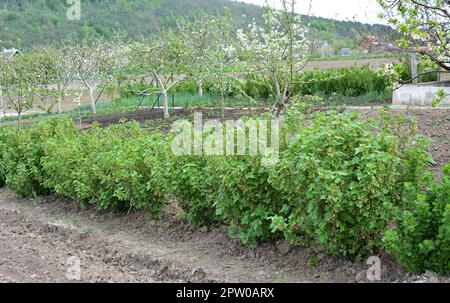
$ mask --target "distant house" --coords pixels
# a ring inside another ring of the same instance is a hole
[[[7,61],[12,59],[14,55],[18,54],[19,52],[20,54],[20,51],[14,48],[10,49],[3,49],[3,59]]]
[[[340,51],[340,55],[343,56],[349,56],[351,52],[350,48],[342,48]]]
[[[366,36],[361,42],[359,46],[359,47],[367,53],[373,54],[385,52],[387,49],[386,44],[377,36]]]

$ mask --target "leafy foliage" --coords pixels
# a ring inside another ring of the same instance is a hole
[[[194,227],[212,225],[219,222],[219,216],[216,215],[216,210],[215,206],[217,194],[217,190],[219,186],[216,169],[208,164],[208,157],[196,156],[175,156],[168,154],[165,160],[166,165],[163,169],[164,177],[166,180],[166,189],[169,196],[173,197],[178,201],[178,205],[188,220],[190,225]]]
[[[284,199],[269,181],[271,169],[267,167],[261,166],[261,157],[254,157],[242,156],[238,157],[217,158],[213,165],[217,168],[220,178],[221,183],[227,185],[219,187],[219,195],[216,202],[217,212],[224,220],[230,224],[229,230],[231,235],[240,239],[243,243],[250,244],[255,244],[257,241],[266,240],[275,236],[270,229],[270,218],[279,212],[283,206]]]
[[[422,182],[422,186],[417,186],[412,183],[405,184],[405,193],[401,207],[396,208],[397,214],[395,217],[394,226],[385,232],[384,242],[387,250],[395,255],[398,261],[402,264],[409,270],[416,273],[421,273],[427,269],[446,274],[450,273],[450,256],[449,252],[450,242],[450,166],[448,163],[443,171],[443,176],[440,183],[435,184],[432,175],[424,175]]]
[[[280,141],[280,161],[273,167],[262,166],[261,156],[175,156],[170,149],[173,139],[161,133],[149,133],[136,123],[122,123],[103,129],[97,126],[80,134],[70,119],[50,119],[39,123],[33,127],[1,127],[0,132],[0,182],[22,196],[29,197],[53,192],[83,203],[89,203],[99,208],[120,211],[146,209],[154,216],[159,216],[167,199],[174,199],[192,227],[227,223],[231,235],[250,245],[266,240],[284,238],[293,243],[308,243],[325,252],[352,259],[361,257],[383,246],[411,271],[418,272],[429,269],[448,274],[450,167],[446,166],[442,180],[436,184],[432,174],[425,172],[432,158],[426,150],[428,142],[415,135],[415,123],[408,121],[409,127],[405,127],[405,117],[394,117],[381,111],[381,120],[362,121],[353,113],[319,113],[311,120],[303,113],[304,103],[292,107],[283,118]]]
[[[293,89],[294,92],[304,95],[311,95],[320,94],[325,96],[329,96],[333,94],[338,94],[351,97],[360,96],[367,92],[380,92],[387,91],[389,86],[389,79],[367,66],[360,68],[351,68],[333,69],[325,71],[316,70],[312,71],[308,71],[297,75]]]
[[[42,171],[41,159],[45,154],[42,143],[53,138],[63,137],[74,133],[74,128],[70,128],[68,122],[53,119],[40,123],[35,128],[28,128],[18,129],[14,127],[6,128],[2,128],[3,147],[1,153],[2,166],[5,177],[5,184],[20,195],[25,197],[29,197],[48,192],[46,188],[41,184],[44,179]]]
[[[365,255],[381,245],[381,236],[391,217],[393,207],[401,202],[401,190],[403,182],[410,179],[415,183],[414,174],[408,173],[416,161],[424,162],[420,155],[427,155],[422,140],[410,141],[410,133],[405,133],[405,139],[395,135],[390,122],[378,127],[369,125],[358,119],[354,113],[341,115],[334,113],[327,114],[319,113],[311,124],[303,126],[302,131],[294,134],[294,138],[285,151],[281,155],[281,160],[272,180],[274,186],[286,196],[286,202],[280,214],[272,218],[272,228],[276,231],[281,231],[287,239],[295,243],[310,242],[327,252],[352,258]],[[397,133],[402,128],[394,128]]]
[[[384,16],[389,22],[404,35],[398,40],[398,44],[404,49],[418,53],[426,56],[431,60],[446,70],[450,70],[450,25],[448,21],[450,17],[450,3],[446,0],[406,0],[402,1],[392,0],[378,0],[379,4],[384,8]]]
[[[147,209],[156,216],[161,210],[163,204],[161,186],[153,177],[153,166],[162,165],[158,159],[161,144],[165,141],[160,133],[150,136],[135,123],[127,124],[120,124],[107,129],[102,129],[96,126],[90,131],[79,134],[70,120],[51,119],[40,123],[37,127],[29,128],[19,131],[13,128],[4,128],[2,133],[5,147],[2,152],[2,158],[6,175],[5,183],[12,190],[23,196],[33,196],[51,191],[73,199],[90,203],[100,208],[117,210],[136,209]]]

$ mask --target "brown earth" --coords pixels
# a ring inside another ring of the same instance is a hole
[[[81,282],[367,282],[365,276],[369,266],[362,262],[354,263],[322,254],[306,247],[283,247],[282,243],[267,242],[253,248],[244,246],[227,236],[224,226],[214,229],[190,230],[183,220],[167,212],[160,222],[149,220],[144,212],[125,214],[117,214],[80,207],[77,203],[52,196],[29,200],[17,198],[6,189],[0,189],[0,282],[70,282],[65,275],[69,269],[68,258],[77,257],[81,262]],[[382,282],[449,282],[448,278],[440,277],[433,273],[417,276],[407,273],[393,261],[390,256],[380,253],[382,269]]]
[[[390,63],[399,63],[399,58],[368,58],[366,59],[355,59],[343,60],[345,59],[339,60],[325,60],[311,61],[307,64],[305,69],[308,70],[318,69],[323,70],[342,68],[358,67],[359,68],[368,65],[374,69],[381,67],[385,64]]]

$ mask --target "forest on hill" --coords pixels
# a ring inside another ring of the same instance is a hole
[[[202,11],[210,15],[215,15],[223,13],[224,8],[228,8],[232,13],[237,23],[242,25],[246,24],[254,18],[259,20],[264,8],[240,2],[227,0],[98,0],[81,0],[81,21],[71,21],[67,19],[67,11],[69,7],[66,1],[56,0],[0,0],[0,46],[5,48],[16,47],[24,47],[32,45],[53,43],[61,41],[68,36],[78,37],[88,34],[98,34],[107,38],[112,36],[115,31],[122,31],[129,37],[146,36],[156,32],[161,28],[174,26],[178,17],[192,18]],[[343,47],[353,48],[357,47],[363,38],[368,35],[386,36],[390,31],[388,27],[381,25],[372,25],[346,21],[339,21],[316,17],[305,17],[316,32],[315,36],[317,40],[324,44],[336,54]]]

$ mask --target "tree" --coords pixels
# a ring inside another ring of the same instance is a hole
[[[231,12],[227,11],[224,16],[213,21],[214,25],[212,28],[214,36],[219,38],[214,40],[211,46],[211,56],[210,69],[212,72],[212,77],[214,85],[220,91],[221,99],[221,115],[223,119],[225,115],[225,93],[226,89],[232,86],[235,82],[240,80],[233,74],[233,69],[239,66],[241,64],[234,45],[236,44],[234,33],[233,22]]]
[[[63,49],[63,53],[69,65],[65,68],[71,73],[70,78],[79,81],[88,90],[91,110],[92,114],[96,115],[96,100],[94,96],[96,90],[107,77],[107,63],[110,59],[112,55],[111,46],[104,38],[87,38],[79,43],[66,43]]]
[[[51,113],[55,104],[58,106],[58,112],[62,111],[61,110],[60,104],[69,80],[67,77],[62,89],[61,86],[60,74],[67,74],[66,68],[67,64],[60,68],[60,63],[64,58],[61,52],[55,48],[47,47],[35,47],[29,51],[29,55],[33,56],[34,70],[36,78],[34,82],[35,86],[34,92],[41,101],[36,105],[41,109]]]
[[[137,43],[132,46],[131,58],[130,62],[133,66],[132,69],[144,74],[137,78],[141,80],[143,85],[142,90],[133,93],[144,96],[159,93],[163,98],[164,118],[170,118],[168,94],[173,87],[184,80],[186,71],[184,63],[186,61],[184,57],[186,53],[185,48],[181,40],[173,31],[167,30],[158,35],[154,35],[144,42]],[[157,84],[156,88],[152,84],[155,80]],[[151,83],[147,83],[148,79],[152,79]]]
[[[198,86],[198,94],[201,98],[203,95],[203,84],[206,79],[212,75],[211,65],[214,61],[214,57],[213,54],[216,43],[221,37],[216,35],[218,24],[217,20],[207,16],[204,12],[200,12],[198,17],[193,20],[184,19],[180,20],[177,24],[179,34],[186,48],[186,60],[190,67],[187,76],[195,81]]]
[[[35,91],[37,86],[36,81],[38,78],[34,57],[28,53],[23,53],[18,56],[14,56],[13,58],[7,61],[3,61],[0,67],[0,86],[3,90],[5,106],[8,108],[14,109],[17,113],[19,120],[19,128],[21,124],[22,116],[24,111],[32,108],[36,97]]]
[[[384,10],[383,16],[392,25],[402,33],[403,37],[398,41],[400,46],[404,49],[424,55],[444,69],[450,71],[450,0],[378,0]]]
[[[309,59],[311,54],[310,41],[308,38],[308,28],[303,22],[300,16],[296,14],[294,9],[296,2],[295,0],[282,0],[283,10],[277,10],[270,8],[268,4],[264,16],[264,24],[261,28],[255,21],[248,26],[248,33],[241,29],[237,32],[241,50],[249,71],[257,73],[268,88],[275,99],[274,107],[276,110],[275,115],[278,117],[287,103],[292,96],[290,88],[294,81],[294,76],[304,68]]]
[[[64,98],[66,94],[67,89],[72,78],[73,71],[71,69],[71,63],[70,61],[71,57],[64,52],[64,48],[60,49],[54,48],[46,48],[45,50],[49,56],[53,57],[52,64],[52,71],[51,78],[53,85],[51,91],[52,98],[54,98],[57,106],[57,112],[60,113],[62,112],[61,103]]]

